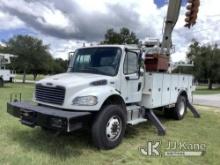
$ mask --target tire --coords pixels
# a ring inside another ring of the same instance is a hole
[[[4,86],[4,82],[2,78],[0,78],[0,87],[3,87]]]
[[[100,149],[106,149],[104,150],[112,149],[119,145],[121,142],[124,136],[126,127],[126,111],[123,110],[121,106],[117,105],[109,105],[105,107],[97,114],[97,115],[94,120],[92,127],[92,139],[95,146]]]
[[[177,102],[173,111],[173,115],[174,119],[179,120],[183,119],[186,113],[187,108],[186,103],[187,99],[186,101],[186,97],[182,96],[179,96],[177,100]]]

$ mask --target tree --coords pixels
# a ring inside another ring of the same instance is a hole
[[[0,53],[7,53],[6,47],[1,45],[0,43]]]
[[[58,58],[54,60],[53,63],[53,68],[52,73],[54,74],[66,72],[68,65],[68,60],[64,60],[60,58]]]
[[[115,32],[114,29],[108,29],[105,35],[105,40],[100,43],[104,44],[137,44],[139,43],[139,39],[137,38],[135,33],[133,32],[129,32],[131,31],[127,28],[123,27],[124,28],[121,28],[119,33]]]
[[[6,43],[6,48],[8,52],[17,55],[17,56],[13,61],[13,65],[18,71],[23,72],[23,83],[25,82],[26,78],[26,73],[32,73],[34,77],[34,81],[35,80],[38,74],[41,73],[45,73],[50,71],[52,64],[53,59],[52,58],[48,50],[49,46],[43,44],[42,40],[40,40],[31,36],[25,35],[26,36],[20,35],[18,35],[13,37],[7,42]]]
[[[189,48],[189,52],[187,55],[187,57],[189,60],[194,62],[194,68],[193,72],[195,76],[198,80],[208,80],[208,88],[211,89],[212,89],[212,85],[214,81],[216,81],[220,79],[220,73],[219,75],[220,69],[220,50],[217,45],[211,46],[213,45],[204,46],[206,45],[200,45],[197,41],[193,41]]]

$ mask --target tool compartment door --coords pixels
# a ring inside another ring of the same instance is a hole
[[[153,108],[160,107],[161,105],[162,92],[162,88],[163,74],[159,73],[154,73],[149,72],[145,73],[145,82],[143,90],[141,105],[145,107],[146,108],[152,109]]]
[[[153,107],[156,108],[156,107],[160,107],[162,103],[162,95],[163,79],[163,74],[159,73],[154,73],[153,76],[153,82],[152,97]]]
[[[170,95],[170,104],[176,103],[178,94],[179,92],[179,75],[171,75],[171,87],[169,88],[171,88],[170,92],[171,90]]]
[[[171,83],[171,74],[163,74],[163,78],[162,91],[162,101],[161,99],[162,103],[162,106],[170,104],[170,99]]]

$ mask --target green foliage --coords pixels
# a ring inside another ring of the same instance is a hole
[[[1,45],[0,46],[0,53],[5,53],[6,51],[5,47]]]
[[[107,30],[106,34],[105,35],[105,40],[100,43],[105,44],[137,44],[139,43],[139,39],[137,38],[135,33],[130,31],[128,28],[122,27],[124,28],[121,28],[119,33],[114,31],[114,29],[111,29]]]
[[[193,41],[189,48],[189,53],[187,54],[187,58],[191,61],[193,61],[194,65],[193,73],[196,79],[199,80],[207,80],[209,83],[209,89],[212,89],[212,83],[215,81],[219,81],[220,79],[220,50],[217,45],[211,46],[213,45],[200,45],[197,41]]]
[[[26,35],[25,36],[21,35],[18,35],[13,37],[6,42],[6,48],[1,48],[0,46],[0,52],[6,52],[11,53],[17,55],[17,57],[12,60],[12,64],[10,64],[10,68],[17,71],[17,73],[24,73],[24,80],[22,81],[25,81],[25,77],[26,73],[33,74],[34,78],[35,79],[36,79],[38,74],[54,74],[58,73],[65,72],[67,67],[67,61],[65,61],[61,59],[53,59],[48,49],[49,49],[49,45],[44,45],[42,41],[43,40]]]
[[[52,63],[52,58],[48,50],[49,46],[43,44],[42,40],[40,40],[31,36],[25,35],[26,36],[19,35],[12,38],[7,42],[6,43],[8,52],[9,52],[18,56],[13,60],[12,64],[16,70],[21,71],[19,72],[23,71],[25,73],[31,73],[36,76],[39,73],[46,73],[50,71]]]
[[[53,69],[52,73],[56,74],[57,73],[61,73],[66,72],[68,64],[68,60],[64,60],[60,58],[58,58],[54,60],[53,63]]]
[[[193,68],[192,67],[178,66],[177,68],[172,71],[172,73],[178,73],[189,74],[193,74]]]

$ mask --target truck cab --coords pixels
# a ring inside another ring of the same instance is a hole
[[[74,110],[91,111],[99,111],[106,99],[112,95],[116,95],[122,99],[125,104],[133,103],[137,103],[141,101],[143,82],[143,74],[140,73],[140,50],[125,46],[98,46],[96,47],[90,47],[78,49],[75,53],[70,62],[67,73],[56,75],[37,82],[36,85],[35,101],[40,104],[44,104],[49,106],[53,106],[74,111]],[[48,92],[48,89],[57,87],[56,86],[65,88],[65,95],[61,98],[60,96],[52,95]],[[47,87],[47,90],[43,89]]]

